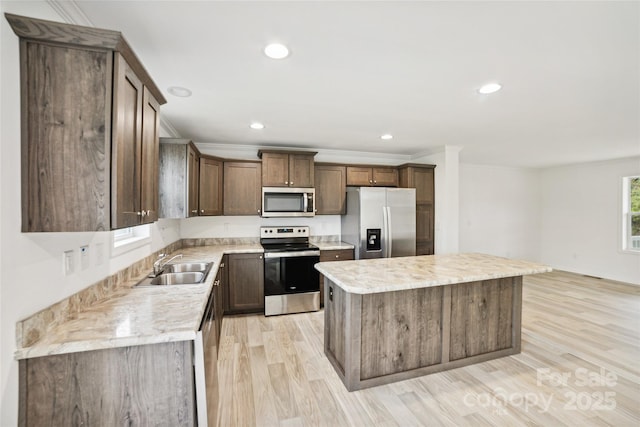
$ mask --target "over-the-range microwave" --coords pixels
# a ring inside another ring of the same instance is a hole
[[[315,188],[269,187],[262,187],[262,217],[311,217],[315,216]]]

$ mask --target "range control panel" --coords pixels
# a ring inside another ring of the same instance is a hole
[[[260,234],[261,238],[280,238],[303,237],[310,237],[310,228],[307,226],[298,226],[296,227],[260,227]]]

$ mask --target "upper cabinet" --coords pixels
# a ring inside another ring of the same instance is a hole
[[[204,216],[223,215],[223,161],[218,158],[210,156],[202,155],[199,162],[199,195],[198,199],[199,209],[199,215]]]
[[[330,215],[341,215],[346,213],[346,167],[342,165],[315,163],[315,185],[316,207],[316,214],[321,215],[325,214]]]
[[[377,186],[394,187],[398,186],[398,170],[394,167],[375,166],[371,167],[365,166],[349,166],[346,168],[347,174],[347,186]]]
[[[223,188],[224,208],[224,215],[261,215],[261,163],[253,161],[224,161],[224,184]]]
[[[6,14],[6,18],[20,39],[21,105],[22,136],[22,230],[26,232],[83,231],[100,231],[132,226],[156,220],[158,213],[157,179],[159,108],[166,101],[140,62],[119,32],[76,26]]]
[[[267,187],[300,187],[305,188],[314,186],[314,160],[315,152],[297,152],[273,151],[259,150],[258,155],[262,160],[262,186]]]
[[[198,215],[199,169],[200,152],[190,140],[177,138],[160,138],[159,173],[159,192],[160,196],[159,213],[159,218],[184,218]]]
[[[430,255],[434,253],[434,206],[435,202],[434,191],[434,165],[416,164],[406,164],[398,167],[399,171],[399,178],[400,188],[416,188],[416,255]]]

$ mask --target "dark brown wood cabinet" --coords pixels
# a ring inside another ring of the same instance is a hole
[[[341,215],[346,213],[346,168],[344,165],[322,164],[315,163],[315,186],[316,208],[316,214],[321,215]]]
[[[434,194],[434,165],[412,164],[406,164],[398,167],[400,188],[416,188],[416,255],[430,255],[434,253],[434,207],[435,203]]]
[[[395,167],[373,166],[347,166],[346,170],[347,176],[347,186],[377,186],[394,187],[398,186],[398,171]]]
[[[354,260],[354,249],[340,249],[336,250],[320,250],[320,262],[344,261],[345,260]],[[324,306],[324,276],[321,274],[319,274],[320,288],[320,302],[321,306]]]
[[[264,311],[264,262],[262,253],[248,253],[244,254],[228,254],[226,263],[227,273],[227,285],[228,305],[225,310],[225,313],[247,313]]]
[[[199,207],[199,215],[204,216],[223,215],[223,160],[211,156],[201,155],[199,162],[199,195],[198,199]]]
[[[253,161],[225,161],[224,164],[223,192],[224,206],[224,215],[260,215],[261,211],[261,163]]]
[[[269,187],[300,187],[305,188],[314,186],[314,160],[315,152],[297,152],[271,151],[259,150],[258,155],[262,160],[262,186]]]
[[[157,217],[157,197],[153,179],[157,162],[158,126],[159,106],[166,101],[120,33],[113,31],[76,26],[6,14],[7,19],[20,40],[22,147],[22,230],[26,232],[51,231],[97,231],[115,229],[152,221]]]

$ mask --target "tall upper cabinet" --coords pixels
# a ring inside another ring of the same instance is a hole
[[[121,228],[155,221],[158,217],[158,173],[159,107],[167,102],[120,32],[77,26],[13,15],[5,15],[13,30],[20,37],[22,182],[22,230],[26,232],[81,231],[99,231]]]
[[[416,188],[416,255],[432,255],[434,252],[434,217],[435,200],[434,165],[418,164],[405,164],[398,167],[399,173],[399,186],[403,188]]]

